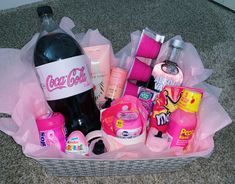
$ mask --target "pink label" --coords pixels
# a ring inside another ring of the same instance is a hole
[[[179,108],[172,112],[171,115],[169,117],[169,123],[167,131],[170,136],[171,137],[172,137],[171,147],[174,146],[186,147],[193,134],[196,127],[197,121],[196,114],[194,113],[189,113],[184,111]]]
[[[164,63],[160,63],[156,65],[155,65],[153,70],[152,72],[152,76],[155,78],[154,83],[155,81],[155,87],[154,85],[155,90],[160,91],[167,85],[172,86],[180,86],[182,84],[183,80],[183,74],[180,68],[177,67],[179,72],[178,73],[174,75],[174,74],[167,73],[162,70],[162,65],[164,65]]]
[[[117,137],[122,138],[132,138],[136,137],[140,135],[142,130],[142,127],[137,127],[139,128],[131,129],[121,129],[117,130],[116,135]]]
[[[183,128],[179,130],[178,129],[177,135],[172,135],[168,133],[169,138],[170,136],[171,142],[171,147],[176,146],[182,147],[186,147],[194,132],[194,129],[189,129]]]
[[[118,113],[117,116],[117,117],[122,119],[123,120],[129,121],[134,120],[136,120],[138,118],[138,114],[136,112],[126,111],[122,111]]]
[[[109,82],[109,85],[106,93],[106,97],[113,99],[117,99],[121,97],[125,83],[127,75],[127,71],[121,68],[115,67],[117,68],[113,68],[111,74]]]
[[[66,140],[65,135],[65,131],[62,127],[51,130],[44,131],[40,131],[39,133],[40,143],[41,146],[46,147],[54,145],[59,149],[64,152],[65,148]]]
[[[117,119],[114,119],[114,128],[117,137],[128,138],[136,137],[136,136],[140,135],[140,134],[142,130],[142,123],[140,117],[137,112],[131,111],[122,111],[117,113]],[[128,107],[124,105],[123,108]]]
[[[87,59],[84,55],[80,56],[77,56],[61,60],[36,67],[36,68],[45,96],[48,101],[53,100],[61,99],[75,95],[86,91],[92,88],[93,86],[88,70],[86,65]]]

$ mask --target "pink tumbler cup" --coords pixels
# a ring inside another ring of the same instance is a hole
[[[138,86],[128,81],[127,81],[125,86],[123,96],[125,95],[129,95],[137,97],[138,95]]]
[[[141,57],[154,59],[157,58],[158,55],[161,47],[161,42],[159,42],[150,37],[145,34],[142,34],[141,40],[138,47],[136,54],[137,57]]]
[[[148,81],[150,77],[152,72],[152,68],[148,65],[142,62],[136,58],[130,72],[128,79],[131,80],[136,80],[142,82],[146,82]]]

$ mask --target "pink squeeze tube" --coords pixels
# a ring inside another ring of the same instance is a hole
[[[47,147],[53,145],[54,145],[63,152],[65,152],[66,140],[65,125],[65,121],[63,115],[60,113],[48,113],[37,118],[36,121],[39,133],[40,143],[41,146],[43,147]]]
[[[162,36],[156,33],[148,28],[145,28],[142,33],[141,36],[138,47],[137,48],[136,57],[142,57],[147,58],[156,59],[159,53],[162,43],[164,42],[165,36]]]
[[[85,52],[85,53],[91,61],[91,72],[92,80],[94,87],[94,92],[97,106],[100,108],[104,103],[105,101],[105,96],[108,86],[110,75],[110,61],[111,49],[110,45],[106,44],[107,45],[102,45],[87,47],[83,48]]]

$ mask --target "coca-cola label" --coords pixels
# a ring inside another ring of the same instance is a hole
[[[92,88],[93,86],[88,69],[86,64],[87,60],[87,58],[83,55],[81,56],[77,56],[69,58],[46,64],[36,67],[37,73],[43,90],[46,98],[48,101],[61,99],[82,93]]]

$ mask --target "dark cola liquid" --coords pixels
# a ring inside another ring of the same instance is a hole
[[[100,113],[95,103],[93,89],[89,90],[77,95],[57,100],[52,101],[48,101],[48,103],[54,112],[61,112],[65,116],[66,126],[69,135],[72,131],[76,130],[80,130],[85,135],[90,132],[94,130],[98,130],[102,127],[99,119],[100,117]],[[83,54],[81,48],[73,38],[68,35],[64,33],[52,33],[54,34],[49,34],[40,38],[37,42],[34,54],[35,67],[52,62],[60,62],[59,60],[81,55]]]

